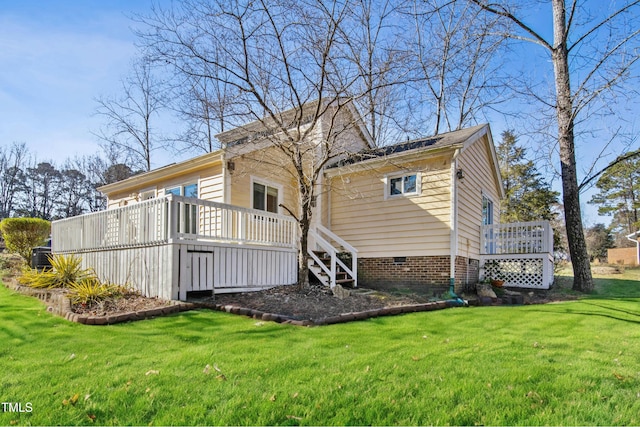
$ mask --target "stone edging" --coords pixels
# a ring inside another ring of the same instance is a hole
[[[409,313],[438,310],[447,308],[451,306],[445,301],[382,308],[358,312],[345,313],[316,320],[302,320],[278,314],[269,313],[233,305],[224,305],[212,303],[199,303],[200,306],[209,308],[219,311],[247,316],[259,320],[268,321],[299,326],[318,326],[344,323],[352,321],[369,319],[370,318]]]
[[[211,303],[191,303],[171,301],[171,305],[151,309],[122,313],[106,316],[96,316],[79,314],[72,311],[70,301],[65,295],[44,289],[37,289],[21,285],[14,280],[10,280],[4,284],[10,288],[25,295],[34,296],[43,301],[47,306],[47,310],[70,321],[88,325],[108,325],[130,321],[142,320],[198,308],[207,308],[218,311],[247,316],[259,320],[301,326],[318,326],[336,324],[359,320],[365,320],[371,318],[409,313],[439,310],[452,306],[445,301],[389,307],[358,312],[345,313],[316,320],[302,320],[278,314],[269,313],[233,305],[226,305]]]
[[[97,316],[74,313],[71,309],[71,301],[63,294],[44,289],[37,289],[21,285],[14,280],[10,280],[4,284],[9,288],[23,294],[36,297],[42,301],[47,305],[47,311],[62,317],[70,321],[82,324],[91,325],[108,325],[130,321],[148,319],[174,313],[191,310],[199,307],[199,304],[171,301],[171,305],[150,309],[131,312],[120,313],[106,316]]]

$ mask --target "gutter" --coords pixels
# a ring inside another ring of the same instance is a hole
[[[626,238],[630,241],[636,243],[636,261],[639,266],[640,264],[640,241],[638,240],[638,236],[639,232],[636,232],[626,236]],[[631,238],[633,236],[636,238]]]
[[[210,166],[216,163],[224,161],[224,154],[222,149],[177,163],[174,163],[133,176],[126,179],[98,187],[97,190],[106,195],[113,193],[128,191],[129,189],[154,183],[158,181],[163,181],[167,179],[196,171]]]

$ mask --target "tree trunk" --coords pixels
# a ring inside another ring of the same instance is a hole
[[[308,237],[310,226],[310,216],[304,209],[299,223],[301,233],[300,242],[299,260],[298,279],[298,285],[301,290],[307,288],[309,285],[309,269],[308,262],[309,258],[308,251]]]
[[[573,289],[582,292],[591,292],[594,288],[590,267],[582,221],[577,177],[574,134],[573,102],[570,86],[570,80],[568,60],[567,39],[564,0],[553,0],[554,36],[554,45],[552,53],[552,58],[554,69],[556,92],[556,105],[558,125],[558,138],[561,169],[567,238],[573,269],[574,276]]]

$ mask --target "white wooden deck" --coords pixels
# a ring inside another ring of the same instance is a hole
[[[481,227],[481,257],[480,261],[481,279],[488,277],[505,281],[505,286],[527,288],[548,289],[554,281],[553,231],[548,220],[532,222],[489,225]]]
[[[237,292],[295,283],[297,279],[297,256],[298,240],[297,223],[289,217],[207,201],[170,195],[165,197],[132,204],[128,206],[56,221],[52,225],[52,249],[53,253],[76,254],[81,257],[85,268],[93,268],[102,280],[132,286],[147,296],[183,300],[189,291]]]

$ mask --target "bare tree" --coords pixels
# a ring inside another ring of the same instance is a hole
[[[93,198],[91,183],[88,180],[85,174],[75,167],[70,160],[67,160],[65,166],[60,172],[60,196],[56,208],[57,218],[65,218],[80,215],[90,210],[89,205]]]
[[[0,147],[0,219],[13,216],[21,182],[24,180],[24,169],[26,165],[28,154],[28,149],[24,143],[13,143],[9,148],[5,147]]]
[[[341,26],[350,56],[350,60],[355,66],[360,77],[353,90],[355,102],[375,147],[390,142],[396,142],[407,127],[408,115],[403,112],[406,97],[402,91],[409,75],[409,52],[401,35],[404,30],[401,24],[403,17],[401,13],[405,1],[377,0],[356,0],[351,3],[349,21]]]
[[[76,157],[71,159],[66,159],[61,170],[61,184],[63,189],[58,208],[58,215],[62,218],[79,215],[86,212],[95,212],[106,208],[106,201],[103,195],[96,189],[101,185],[105,185],[104,176],[109,164],[107,160],[98,154],[80,157]]]
[[[160,81],[154,76],[151,62],[144,58],[135,62],[129,76],[122,80],[122,96],[115,98],[99,98],[95,100],[98,104],[97,113],[105,118],[106,124],[96,135],[109,146],[127,154],[133,164],[147,171],[152,168],[152,153],[161,147],[161,139],[156,128],[154,127],[159,113],[164,107],[163,87]]]
[[[236,0],[186,0],[170,10],[156,9],[151,16],[144,19],[148,27],[141,37],[149,55],[155,59],[171,64],[181,73],[232,87],[241,96],[236,103],[245,122],[256,121],[260,124],[242,141],[227,146],[227,150],[241,150],[251,144],[268,142],[277,154],[267,158],[262,151],[260,161],[279,166],[282,173],[290,176],[295,185],[298,206],[283,206],[296,220],[301,234],[299,253],[299,285],[308,284],[308,236],[322,171],[327,162],[345,153],[340,136],[350,125],[339,119],[352,103],[353,91],[359,76],[357,67],[349,59],[349,46],[340,27],[349,15],[352,2],[303,0],[248,1]],[[213,68],[215,73],[207,74]]]
[[[25,178],[22,184],[21,193],[22,196],[18,211],[19,214],[31,217],[49,220],[54,219],[55,209],[61,194],[61,174],[51,162],[39,162],[35,165],[35,160],[32,166],[25,169]]]
[[[227,130],[227,123],[233,118],[235,99],[239,96],[237,88],[226,83],[229,77],[221,75],[218,80],[190,74],[186,74],[174,69],[177,73],[174,77],[175,82],[173,91],[175,95],[173,103],[168,103],[169,107],[173,109],[186,125],[186,131],[177,137],[183,151],[198,153],[208,153],[221,148],[214,135]],[[217,67],[211,67],[206,63],[207,67],[203,73],[207,76],[225,72]]]
[[[412,80],[415,84],[414,91],[417,96],[417,105],[432,104],[432,108],[418,108],[416,112],[418,122],[422,125],[425,121],[433,123],[434,135],[444,131],[458,130],[474,121],[483,110],[492,107],[504,100],[505,87],[502,69],[503,65],[496,53],[505,41],[503,25],[499,20],[481,13],[477,9],[452,2],[444,2],[440,0],[431,0],[425,1],[413,0],[405,12],[414,29],[408,42],[412,56]]]
[[[549,54],[553,69],[555,95],[548,94],[544,87],[532,93],[540,101],[554,109],[557,128],[557,144],[559,153],[567,236],[574,275],[573,290],[589,292],[594,289],[581,215],[576,157],[576,125],[581,123],[579,119],[612,101],[608,95],[620,95],[616,91],[629,75],[639,58],[637,47],[632,45],[640,35],[637,16],[640,1],[627,1],[611,10],[603,17],[585,16],[580,14],[588,11],[580,0],[552,0],[553,40],[548,40],[542,30],[536,30],[525,22],[524,16],[515,10],[513,2],[490,3],[485,0],[468,0],[486,12],[506,20],[515,26],[515,31],[510,36],[515,39],[526,41],[543,48]]]

